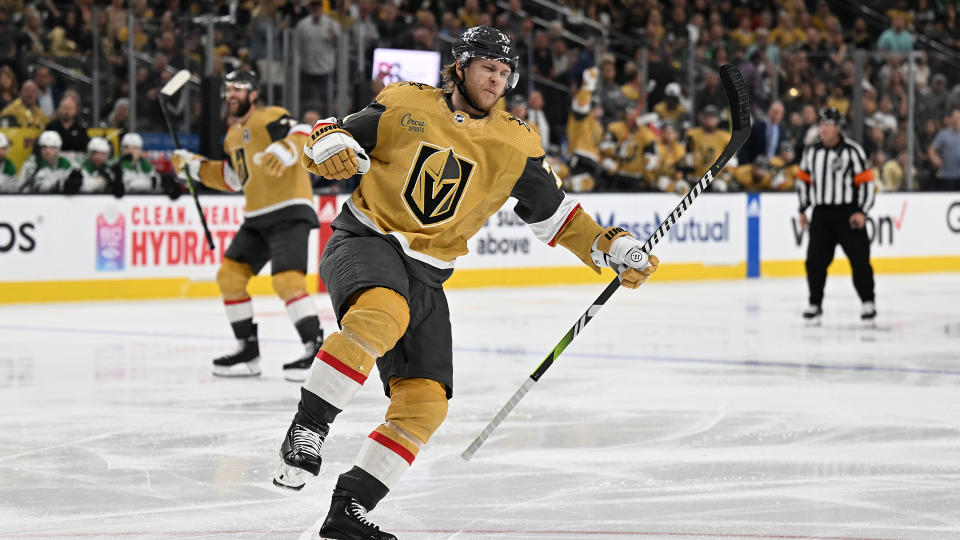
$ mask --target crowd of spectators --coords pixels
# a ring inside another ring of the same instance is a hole
[[[283,32],[289,29],[297,36],[302,109],[325,117],[333,111],[338,49],[346,45],[367,64],[350,64],[349,109],[361,108],[378,89],[367,77],[374,47],[441,51],[443,62],[450,61],[450,44],[467,27],[485,23],[512,34],[521,56],[521,80],[504,105],[536,127],[558,165],[574,169],[568,126],[572,118],[596,117],[596,164],[590,189],[684,189],[684,182],[663,182],[661,173],[639,174],[632,183],[619,178],[628,142],[641,131],[650,143],[639,150],[649,156],[649,173],[659,162],[657,144],[679,145],[687,153],[676,166],[686,180],[699,174],[690,129],[709,129],[719,111],[718,126],[723,131],[727,104],[715,69],[726,62],[738,66],[748,84],[755,121],[754,133],[725,180],[729,189],[791,189],[789,169],[816,137],[817,109],[835,106],[847,120],[848,135],[855,119],[863,118],[862,141],[884,190],[903,190],[908,144],[908,78],[915,84],[913,161],[917,188],[960,188],[960,111],[960,86],[956,77],[960,46],[960,24],[955,3],[926,0],[861,3],[821,0],[596,0],[555,0],[556,4],[514,0],[268,0],[183,2],[179,0],[74,0],[5,1],[0,5],[0,125],[35,127],[60,132],[65,146],[83,146],[79,134],[97,111],[101,126],[126,130],[128,117],[130,17],[138,62],[135,75],[137,131],[164,131],[155,96],[176,68],[204,72],[206,26],[194,19],[201,14],[235,15],[234,23],[217,25],[213,35],[214,73],[248,67],[284,86]],[[100,104],[92,104],[90,86],[69,74],[91,75],[95,48],[106,81]],[[589,71],[598,75],[586,113],[576,113],[572,107]],[[197,109],[183,112],[188,129],[197,129]],[[919,51],[911,70],[905,56],[911,50]]]

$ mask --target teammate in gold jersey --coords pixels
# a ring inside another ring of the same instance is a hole
[[[328,515],[319,531],[322,538],[388,540],[396,537],[380,530],[366,517],[415,460],[417,453],[443,421],[453,389],[450,315],[442,286],[453,271],[456,258],[467,252],[467,242],[511,196],[517,199],[515,211],[545,243],[564,246],[597,272],[605,265],[619,269],[623,285],[636,289],[657,269],[657,257],[644,255],[640,242],[619,228],[604,229],[560,189],[560,182],[546,162],[538,134],[522,121],[493,105],[516,84],[518,56],[510,38],[492,27],[476,27],[466,30],[453,47],[454,62],[444,68],[444,89],[408,82],[388,85],[368,107],[339,121],[334,117],[317,123],[300,159],[310,172],[341,180],[362,172],[363,178],[333,224],[334,230],[319,266],[342,330],[327,337],[302,388],[300,405],[281,447],[281,466],[274,483],[297,490],[320,469],[320,452],[333,420],[361,387],[376,363],[389,403],[385,420],[363,443],[353,468],[339,476]]]
[[[238,351],[213,360],[213,375],[233,377],[260,375],[257,326],[253,321],[253,307],[246,287],[250,279],[271,261],[272,283],[300,337],[305,349],[303,356],[283,366],[285,379],[302,382],[323,340],[323,334],[314,304],[306,289],[305,275],[307,268],[309,234],[318,224],[308,173],[297,163],[300,151],[309,134],[310,126],[296,123],[285,109],[278,107],[263,107],[258,104],[258,80],[250,71],[234,71],[226,76],[224,92],[231,114],[236,120],[225,135],[224,148],[228,161],[210,160],[183,150],[176,151],[172,160],[174,168],[182,177],[185,168],[206,186],[223,191],[243,192],[246,204],[244,221],[225,253],[217,278],[229,321],[239,344]]]

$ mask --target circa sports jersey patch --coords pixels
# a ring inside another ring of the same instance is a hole
[[[409,133],[425,133],[426,121],[418,120],[411,113],[406,113],[401,118],[400,123],[401,127],[405,127]]]
[[[403,191],[404,204],[413,217],[424,226],[432,226],[441,224],[454,217],[476,166],[475,162],[457,154],[451,147],[445,148],[429,144],[421,141],[410,169]]]

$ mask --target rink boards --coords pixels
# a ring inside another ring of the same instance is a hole
[[[215,243],[214,251],[207,250],[196,209],[188,196],[171,202],[166,196],[130,196],[119,199],[107,196],[35,196],[0,196],[0,299],[1,303],[122,298],[198,297],[219,295],[213,279],[227,245],[244,217],[242,196],[209,196],[201,200]],[[654,251],[663,261],[657,280],[736,279],[803,275],[806,235],[797,222],[797,197],[793,194],[703,194]],[[878,273],[960,272],[960,193],[880,194],[868,220],[874,266]],[[457,260],[457,270],[447,287],[526,286],[604,282],[613,277],[609,270],[599,277],[563,248],[551,248],[538,240],[512,210],[512,199],[469,242],[470,253]],[[676,196],[664,194],[580,194],[582,206],[604,226],[619,225],[644,240],[679,201]],[[309,261],[317,261],[330,231],[329,226],[345,197],[322,196],[314,198],[323,226],[311,236]],[[250,285],[251,294],[272,294],[268,267]],[[849,273],[849,266],[838,248],[838,257],[829,271],[835,274]],[[317,278],[310,276],[311,290],[316,290]]]

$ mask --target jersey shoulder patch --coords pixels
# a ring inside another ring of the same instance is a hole
[[[515,148],[527,157],[539,157],[545,154],[539,134],[528,124],[523,120],[505,111],[491,111],[497,115],[492,127],[499,133],[502,138],[509,140]]]
[[[412,101],[418,101],[428,98],[432,99],[438,88],[426,84],[409,81],[392,83],[387,86],[376,96],[375,100],[385,106],[391,106],[401,104],[408,104]]]
[[[287,136],[292,128],[297,124],[296,120],[292,117],[286,109],[282,107],[273,106],[265,108],[262,112],[263,123],[271,142],[279,140]]]

